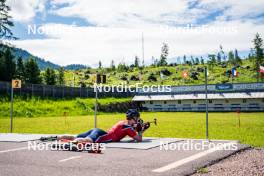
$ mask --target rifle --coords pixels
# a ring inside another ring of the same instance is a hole
[[[157,126],[157,120],[155,117],[153,121],[145,122],[144,123],[143,119],[138,119],[137,123],[134,125],[134,129],[139,132],[143,132],[144,131],[150,127],[150,124],[155,124],[153,125]]]

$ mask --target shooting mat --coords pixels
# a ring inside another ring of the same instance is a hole
[[[106,147],[109,148],[116,148],[133,149],[138,149],[145,150],[153,148],[158,147],[163,144],[172,143],[183,141],[182,139],[170,138],[144,138],[142,142],[138,143],[139,142],[135,142],[128,138],[126,138],[119,142],[110,143],[106,144]]]
[[[158,147],[162,144],[172,143],[176,142],[183,141],[183,139],[169,138],[144,138],[142,142],[139,143],[134,141],[129,138],[126,138],[119,142],[110,143],[106,144],[106,147],[109,148],[115,148],[134,149],[138,149],[145,150],[153,148]],[[55,135],[49,134],[31,134],[5,133],[0,133],[0,142],[22,142],[38,140],[42,137],[54,136]]]
[[[0,142],[21,142],[32,141],[40,139],[42,137],[51,136],[51,134],[25,134],[11,133],[13,134],[9,133],[0,133]]]

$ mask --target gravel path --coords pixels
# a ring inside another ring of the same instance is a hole
[[[263,148],[261,149],[250,149],[234,155],[221,161],[220,162],[206,168],[199,170],[198,173],[197,173],[192,176],[212,176],[210,175],[217,176],[264,176],[264,150]]]

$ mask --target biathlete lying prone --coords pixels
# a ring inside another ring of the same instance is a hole
[[[56,140],[63,141],[67,140],[70,141],[77,143],[101,143],[118,142],[125,137],[128,136],[132,138],[138,142],[142,141],[142,133],[150,127],[150,123],[149,122],[143,123],[138,123],[143,121],[140,118],[140,114],[137,110],[133,109],[129,109],[126,113],[126,120],[122,120],[117,123],[109,130],[107,132],[98,128],[95,128],[84,133],[80,134],[76,136],[65,135],[56,137]]]

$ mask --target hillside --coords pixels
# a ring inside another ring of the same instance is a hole
[[[91,86],[92,84],[92,75],[96,73],[107,74],[107,84],[112,85],[126,84],[129,85],[135,85],[138,83],[145,85],[187,85],[204,84],[204,74],[203,70],[206,65],[209,69],[208,84],[231,83],[256,82],[256,73],[253,68],[253,62],[249,59],[243,59],[241,65],[237,69],[239,76],[232,78],[228,72],[230,73],[233,66],[227,63],[217,64],[210,68],[207,64],[200,64],[194,65],[182,64],[171,66],[156,67],[154,66],[147,66],[143,68],[133,67],[131,66],[121,70],[116,69],[114,70],[107,68],[98,69],[92,68],[79,64],[72,64],[64,67],[66,71],[65,72],[65,82],[67,86],[75,86],[79,87],[80,85]],[[61,66],[37,57],[22,49],[11,47],[12,51],[16,58],[21,57],[25,60],[32,57],[36,60],[41,70],[44,70],[49,67],[57,70]],[[190,76],[187,78],[182,78],[182,71],[187,71]],[[0,43],[0,50],[4,50],[7,46]],[[164,74],[161,77],[161,72]]]
[[[75,70],[86,69],[87,67],[87,66],[80,64],[71,64],[64,67],[65,70]]]
[[[16,59],[20,57],[25,61],[30,58],[31,58],[35,59],[38,64],[40,69],[43,70],[47,68],[48,67],[55,69],[58,69],[60,66],[51,62],[47,61],[46,61],[43,59],[33,55],[27,51],[19,48],[13,47],[11,47],[12,52],[13,54],[16,58]],[[7,48],[7,46],[2,44],[0,44],[0,50],[3,50]]]
[[[204,84],[204,75],[203,68],[208,64],[202,65],[201,64],[192,66],[182,64],[175,66],[157,67],[149,66],[142,69],[136,68],[130,68],[126,71],[120,72],[116,70],[112,71],[109,69],[86,69],[75,71],[66,71],[65,75],[66,79],[66,85],[72,86],[75,79],[75,86],[79,86],[81,81],[88,85],[92,85],[92,77],[91,75],[97,72],[102,73],[107,75],[107,84],[112,85],[118,85],[123,83],[130,85],[134,85],[138,83],[142,83],[144,85],[187,85]],[[232,78],[226,74],[231,71],[232,65],[227,63],[226,67],[216,64],[213,68],[209,68],[209,72],[208,81],[209,84],[228,83],[256,82],[256,73],[253,68],[253,63],[249,59],[245,59],[240,67],[236,68],[240,76]],[[183,71],[187,71],[189,73],[189,77],[185,79],[181,76]],[[160,72],[163,71],[163,79],[161,79]],[[165,76],[166,73],[169,76]]]
[[[11,47],[12,52],[16,59],[20,57],[25,61],[31,58],[35,59],[38,64],[40,69],[43,70],[44,70],[49,67],[50,68],[57,69],[61,67],[60,65],[52,63],[53,62],[47,61],[39,57],[33,55],[27,51],[19,48],[13,47]],[[86,67],[86,66],[79,64],[72,64],[64,67],[67,70],[72,70],[85,69]],[[8,47],[6,45],[2,44],[0,44],[0,50],[4,50]]]

